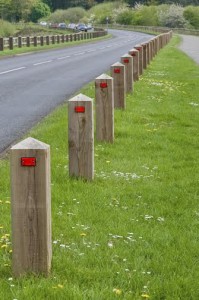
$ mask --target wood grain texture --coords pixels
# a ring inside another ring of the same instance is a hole
[[[140,45],[135,45],[137,46],[133,47],[139,51],[139,76],[143,74],[143,50],[141,45],[139,44]]]
[[[125,97],[126,91],[126,87],[125,70],[125,66],[119,62],[117,62],[111,66],[111,77],[113,78],[114,82],[114,107],[116,108],[125,109],[126,107],[126,101]],[[116,70],[119,70],[119,72],[114,71]]]
[[[92,180],[94,177],[94,141],[93,110],[93,106],[92,99],[82,94],[79,94],[73,98],[68,101],[68,134],[69,156],[69,176],[81,177],[88,180]],[[85,107],[85,113],[75,113],[75,106]]]
[[[43,143],[32,138],[28,138],[11,148],[11,194],[12,228],[13,257],[12,262],[14,276],[20,276],[28,272],[41,273],[48,275],[50,271],[52,254],[51,229],[51,201],[50,170],[50,146]],[[36,157],[36,167],[21,166],[21,157]]]
[[[126,93],[130,93],[133,92],[133,59],[131,55],[127,54],[126,54],[121,57],[121,62],[125,67],[125,71],[126,87]]]
[[[134,49],[129,50],[129,54],[133,57],[133,81],[138,81],[139,79],[139,51],[137,49],[133,48]]]
[[[95,89],[96,111],[96,139],[99,141],[113,142],[114,140],[114,104],[113,83],[113,78],[105,74],[103,74],[95,79]],[[103,88],[103,84],[108,85],[104,87]]]

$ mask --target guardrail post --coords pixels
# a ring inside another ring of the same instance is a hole
[[[20,35],[18,38],[18,48],[21,48],[22,46],[22,37]]]
[[[105,74],[102,74],[102,75],[96,78],[95,81],[95,86],[96,108],[96,139],[99,141],[113,142],[114,140],[114,105],[113,84],[113,78]]]
[[[129,53],[133,58],[133,81],[138,81],[139,79],[139,51],[136,49],[134,48],[130,50]]]
[[[30,36],[27,36],[26,39],[26,46],[29,47],[30,47]]]
[[[63,33],[61,36],[61,42],[64,43],[65,41],[65,35]]]
[[[4,49],[4,39],[0,37],[0,51],[3,51]]]
[[[34,47],[37,47],[37,36],[34,36],[33,39],[33,43]]]
[[[12,221],[12,241],[13,247],[12,262],[13,272],[16,277],[30,272],[48,274],[50,270],[52,253],[51,232],[51,214],[50,169],[50,149],[49,145],[43,143],[30,137],[29,137],[11,148],[11,199]]]
[[[60,41],[60,35],[57,35],[57,42],[59,45]]]
[[[143,74],[143,50],[141,45],[135,45],[137,46],[133,47],[139,51],[139,76]]]
[[[12,50],[13,50],[14,45],[13,44],[13,37],[9,37],[9,49]]]
[[[94,177],[94,140],[93,117],[93,106],[92,99],[82,94],[79,94],[73,98],[68,101],[68,129],[69,161],[69,176],[80,177],[91,181]]]
[[[55,36],[53,34],[52,39],[52,44],[55,44]]]
[[[40,46],[44,46],[44,36],[40,36]]]
[[[126,87],[126,93],[131,93],[133,90],[133,59],[131,55],[127,54],[126,54],[121,57],[121,62],[125,67],[125,71]]]
[[[120,108],[125,109],[126,107],[125,93],[126,89],[125,69],[125,66],[122,64],[118,62],[111,66],[111,76],[114,80],[114,107],[116,108]]]
[[[69,40],[69,35],[67,35],[69,34],[65,35],[65,41],[68,42]]]
[[[50,43],[50,36],[46,36],[46,45],[49,45]]]

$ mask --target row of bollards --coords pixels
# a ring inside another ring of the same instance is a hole
[[[12,233],[13,255],[12,260],[13,274],[17,277],[29,272],[38,273],[42,273],[46,275],[50,272],[52,253],[51,228],[51,206],[50,153],[50,146],[32,138],[27,138],[11,148],[11,197],[12,219]],[[121,109],[126,109],[125,95],[134,91],[134,82],[138,80],[143,71],[161,48],[168,43],[172,36],[172,32],[168,32],[160,35],[141,45],[137,45],[126,54],[121,57],[121,62],[116,63],[111,66],[110,71],[111,76],[104,74],[96,78],[95,82],[96,118],[96,140],[114,143],[114,108]],[[84,95],[80,94],[69,100],[68,105],[68,135],[69,157],[69,175],[84,178],[91,181],[94,177],[94,131],[93,100]]]

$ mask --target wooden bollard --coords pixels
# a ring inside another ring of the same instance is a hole
[[[30,272],[37,273],[41,273],[48,275],[51,265],[52,252],[51,231],[51,201],[50,166],[50,146],[32,138],[27,138],[11,148],[11,198],[12,220],[12,238],[13,250],[12,259],[13,273],[17,277]]]
[[[114,140],[114,105],[113,84],[113,78],[105,74],[100,75],[102,76],[97,77],[95,81],[96,115],[96,139],[99,141],[113,142]]]
[[[50,38],[52,38],[52,44],[55,44],[55,36],[54,35]]]
[[[138,81],[139,79],[139,51],[136,49],[134,48],[130,50],[129,53],[133,58],[133,81]]]
[[[118,62],[111,66],[111,75],[114,81],[114,107],[116,108],[120,108],[125,109],[126,107],[126,102],[125,95],[126,87],[125,70],[125,66],[122,64]]]
[[[81,177],[88,180],[92,180],[94,177],[94,140],[93,117],[93,106],[92,99],[82,94],[79,94],[73,98],[68,101],[68,134],[69,156],[69,176],[77,177]]]
[[[65,35],[63,33],[61,36],[61,42],[64,43],[65,41]]]
[[[141,45],[135,45],[137,46],[133,47],[139,51],[139,75],[142,75],[143,73],[143,50]]]
[[[141,46],[142,46],[143,54],[143,69],[146,69],[147,67],[147,44],[146,43],[142,43]]]
[[[125,67],[125,71],[126,87],[126,93],[131,93],[133,90],[133,59],[131,55],[127,54],[126,54],[121,57],[121,62]]]

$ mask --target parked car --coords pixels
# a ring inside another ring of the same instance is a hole
[[[39,25],[40,24],[42,26],[47,26],[47,22],[45,21],[40,21]]]
[[[62,29],[66,29],[67,27],[68,26],[64,23],[59,23],[58,26],[58,28]]]
[[[91,30],[93,28],[92,25],[93,24],[88,24],[86,25],[88,30]]]
[[[68,28],[73,29],[77,28],[76,27],[76,24],[72,23],[70,23],[69,25],[68,23]]]
[[[51,28],[58,28],[59,26],[59,24],[57,23],[50,23],[49,26]]]
[[[87,32],[87,26],[84,24],[78,24],[76,27],[77,30],[79,31],[83,31]]]

